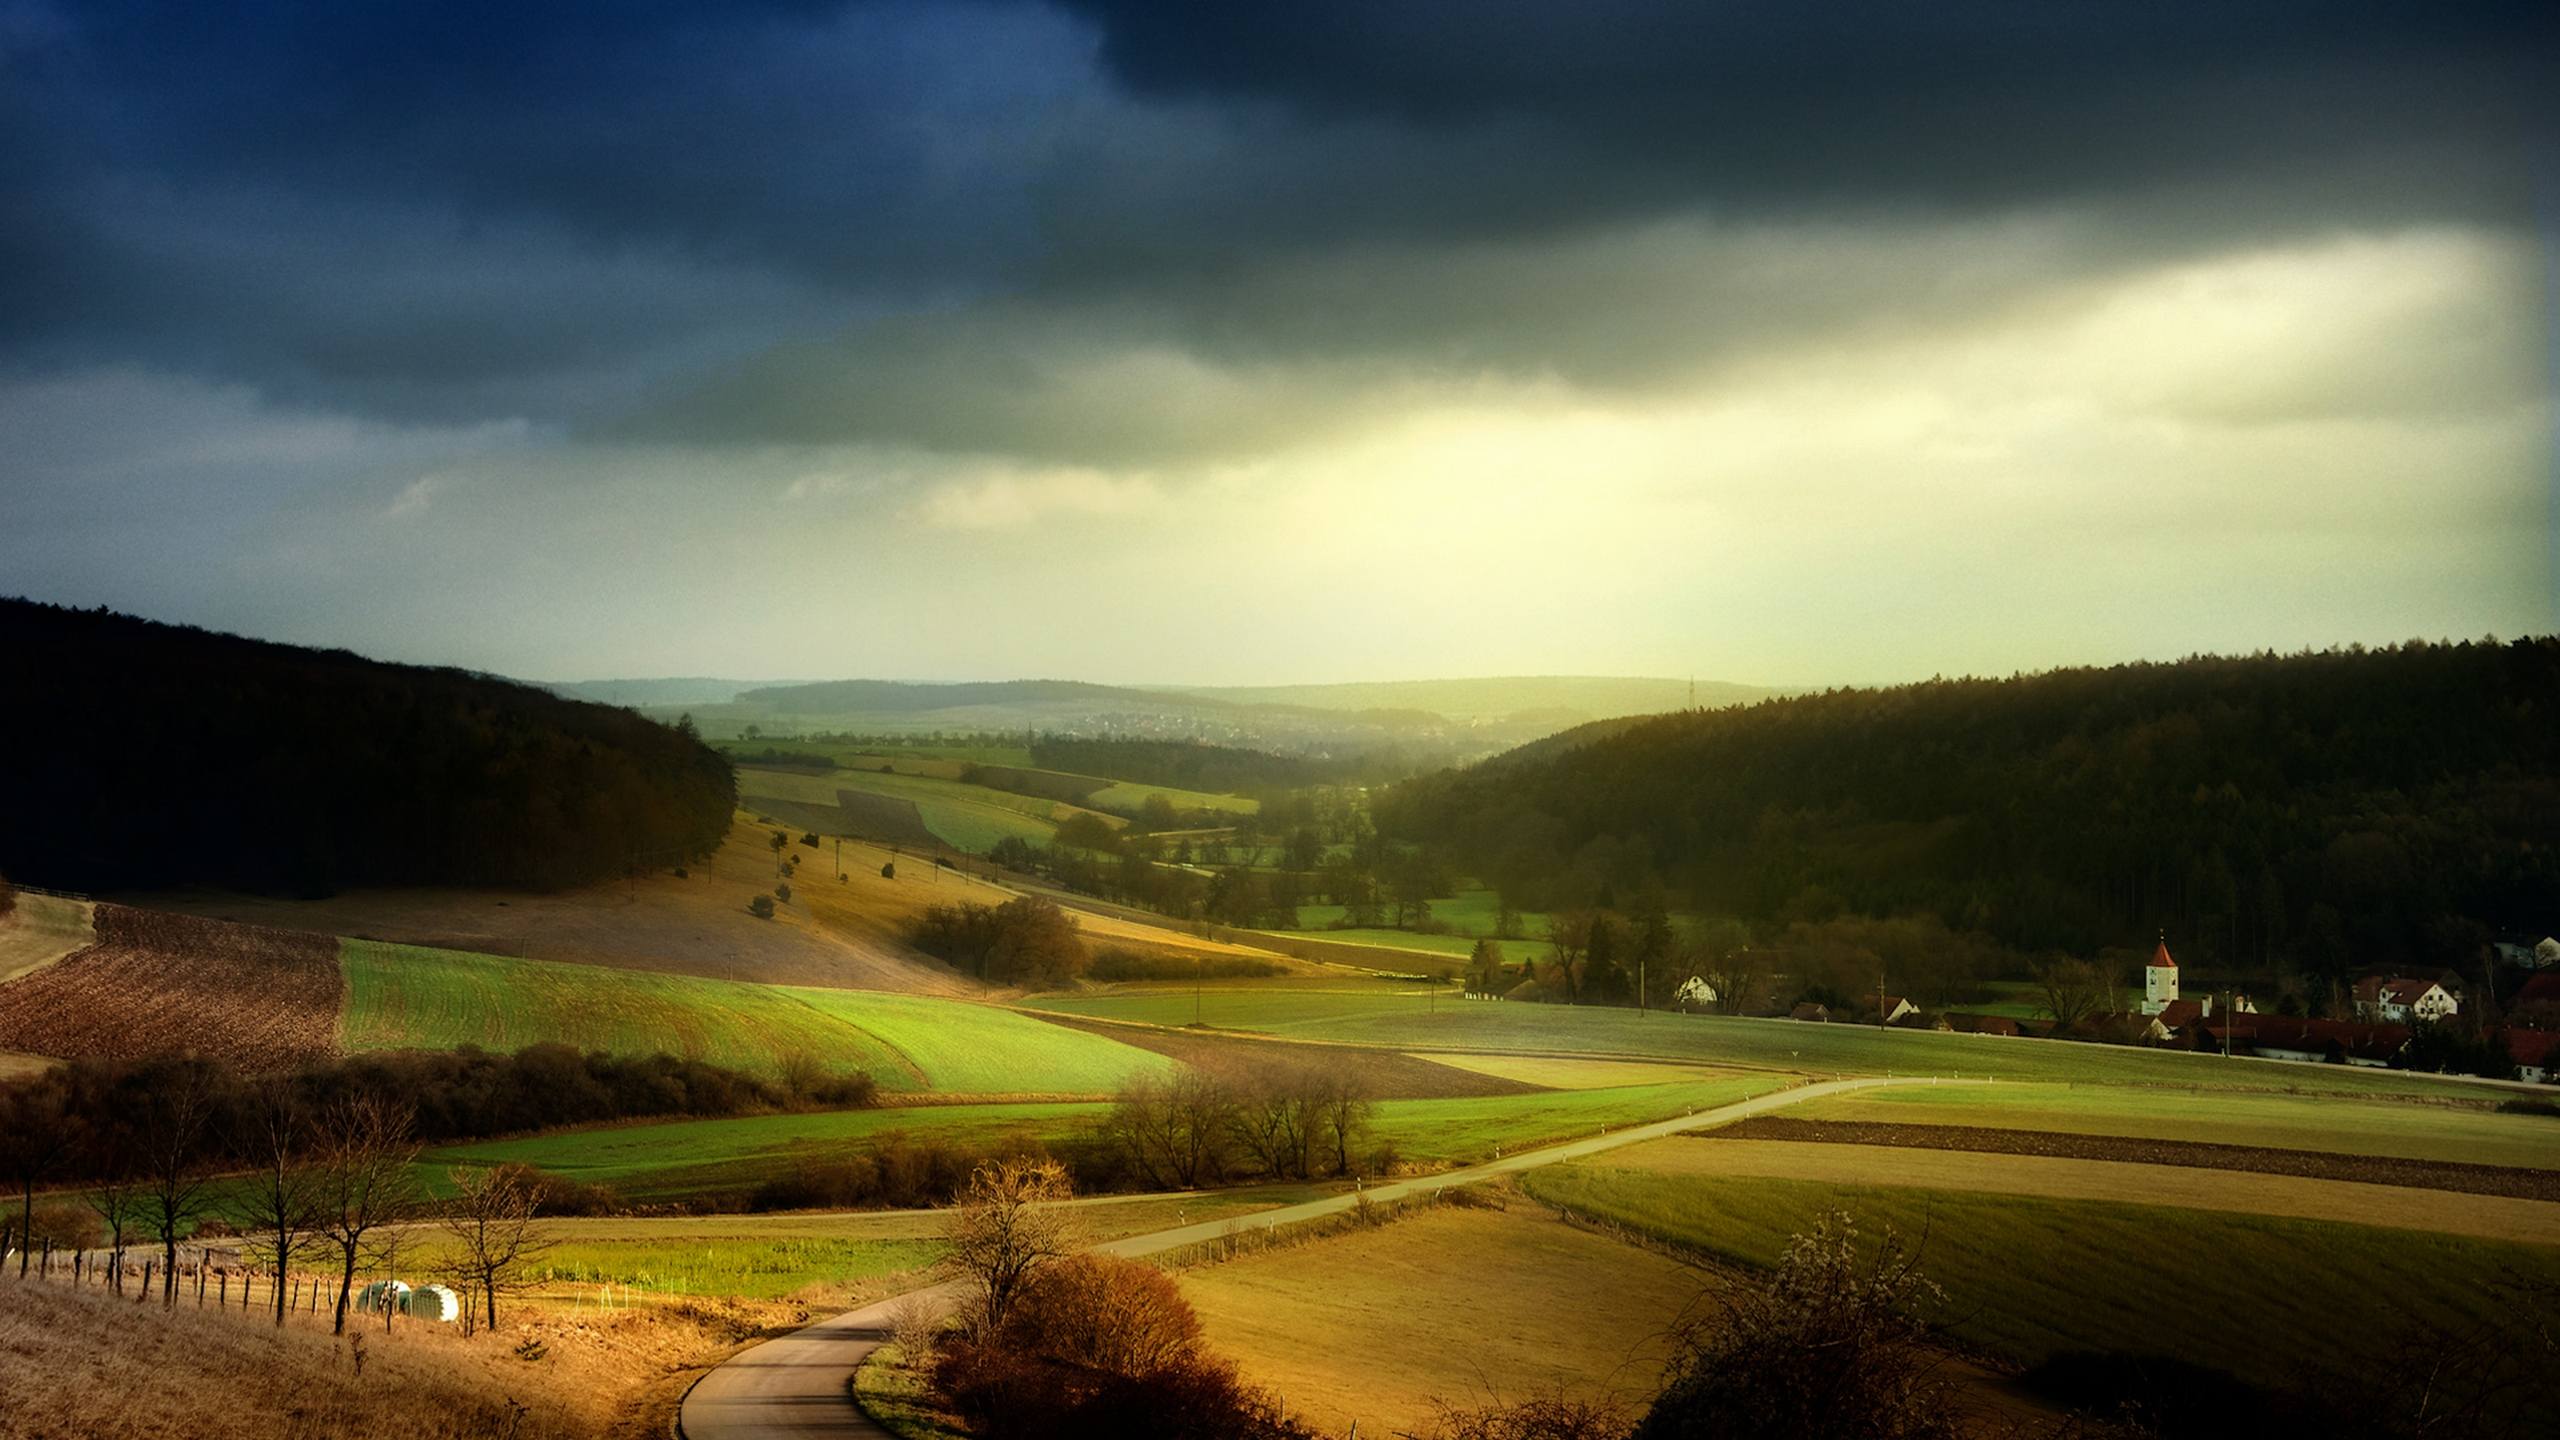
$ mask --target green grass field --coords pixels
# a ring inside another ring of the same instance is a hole
[[[2121,1204],[1762,1179],[1658,1175],[1610,1168],[1604,1158],[1532,1171],[1521,1183],[1539,1199],[1733,1262],[1765,1266],[1823,1210],[1847,1210],[1869,1237],[1888,1226],[1907,1240],[1926,1235],[1922,1269],[1948,1291],[1946,1312],[1958,1337],[2023,1365],[2074,1350],[2155,1353],[2226,1369],[2267,1384],[2301,1384],[2323,1369],[2381,1360],[2408,1319],[2465,1325],[2502,1318],[2487,1288],[2507,1268],[2546,1283],[2560,1283],[2560,1248],[2453,1238],[2432,1233]]]
[[[926,825],[953,847],[980,855],[1008,836],[1045,847],[1055,839],[1057,818],[1076,809],[1057,802],[928,776],[892,775],[849,769],[829,778],[831,784],[915,801]]]
[[[855,1154],[893,1135],[990,1146],[1015,1135],[1044,1142],[1087,1125],[1106,1108],[1099,1101],[904,1107],[629,1125],[439,1147],[421,1162],[439,1174],[454,1164],[526,1163],[579,1181],[611,1185],[632,1200],[666,1200],[707,1193],[742,1191],[805,1162]]]
[[[340,949],[348,994],[340,1034],[348,1051],[404,1048],[449,1049],[468,1044],[499,1052],[548,1041],[622,1053],[672,1053],[759,1074],[772,1074],[782,1057],[804,1051],[829,1068],[864,1068],[887,1091],[932,1090],[968,1094],[1090,1094],[1110,1092],[1137,1075],[1160,1073],[1171,1063],[1151,1052],[994,1006],[880,992],[772,986],[349,940]]]
[[[2126,1087],[2021,1085],[1990,1088],[1899,1088],[1828,1097],[1789,1112],[1792,1118],[1955,1125],[2209,1142],[2542,1168],[2560,1167],[2560,1120],[2470,1107],[2358,1102],[2347,1099]]]
[[[878,992],[793,987],[785,992],[818,1013],[842,1020],[888,1046],[918,1070],[933,1090],[967,1094],[1087,1094],[1111,1092],[1142,1076],[1170,1073],[1174,1063],[1162,1056],[1085,1031],[1038,1021],[1001,1007]]]
[[[830,1067],[867,1069],[886,1090],[920,1090],[930,1083],[922,1071],[892,1047],[845,1020],[809,1006],[781,987],[350,940],[342,942],[341,961],[347,984],[340,1039],[347,1050],[451,1049],[468,1044],[499,1052],[548,1041],[619,1053],[671,1053],[757,1074],[772,1075],[781,1056],[804,1051]]]
[[[1992,1074],[2004,1080],[2153,1085],[2369,1096],[2397,1095],[2493,1102],[2507,1097],[2504,1091],[2394,1072],[2341,1066],[2289,1065],[2137,1048],[1724,1017],[1635,1012],[1627,1009],[1457,1000],[1389,987],[1323,989],[1228,985],[1202,994],[1201,1017],[1210,1025],[1312,1039],[1485,1051],[1542,1050],[1640,1055],[1713,1064],[1779,1068],[1818,1074]],[[1023,1005],[1111,1019],[1178,1025],[1192,1019],[1191,992],[1130,987],[1105,993],[1034,998]]]
[[[1653,1084],[1615,1086],[1510,1096],[1379,1102],[1372,1120],[1373,1131],[1405,1160],[1454,1165],[1472,1164],[1524,1149],[1710,1108],[1780,1088],[1783,1080],[1763,1074],[1711,1076]]]
[[[743,1191],[805,1163],[840,1158],[899,1138],[983,1147],[1019,1139],[1053,1148],[1088,1136],[1109,1107],[1100,1101],[935,1105],[631,1125],[441,1147],[421,1161],[437,1181],[455,1164],[523,1163],[586,1182],[611,1185],[629,1198],[653,1202]],[[1380,1102],[1372,1119],[1370,1143],[1391,1146],[1407,1163],[1468,1164],[1537,1145],[1686,1113],[1775,1088],[1777,1079],[1755,1076],[1705,1076],[1675,1082],[1493,1097]]]
[[[1246,797],[1208,793],[1167,786],[1121,781],[1111,783],[1089,795],[1087,799],[1091,807],[1135,814],[1150,795],[1161,795],[1181,811],[1205,809],[1242,814],[1258,813],[1259,801]]]

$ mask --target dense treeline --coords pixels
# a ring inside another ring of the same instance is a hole
[[[394,1103],[415,1114],[410,1138],[431,1143],[482,1139],[563,1126],[642,1118],[711,1118],[814,1108],[859,1108],[877,1098],[873,1081],[861,1072],[827,1073],[813,1062],[787,1065],[775,1082],[690,1059],[580,1052],[570,1046],[543,1043],[504,1056],[469,1048],[454,1052],[385,1052],[358,1056],[277,1076],[253,1077],[202,1057],[76,1062],[0,1089],[0,1165],[10,1180],[61,1184],[113,1178],[101,1170],[132,1159],[131,1146],[115,1143],[165,1095],[183,1093],[202,1095],[200,1162],[215,1169],[254,1161],[262,1099],[268,1087],[281,1087],[302,1113],[319,1113],[340,1102],[368,1097]],[[41,1172],[25,1163],[30,1155],[53,1157]]]
[[[1605,905],[1665,885],[1704,912],[1778,924],[1919,913],[2026,948],[2096,949],[2170,931],[2188,955],[2334,976],[2367,964],[2469,963],[2492,933],[2551,926],[2560,891],[2560,641],[2544,639],[2181,661],[1816,694],[1723,711],[1687,713],[1396,787],[1376,807],[1382,831],[1430,845],[1492,880],[1523,909]]]
[[[559,888],[708,852],[725,833],[735,795],[730,764],[689,733],[610,707],[563,699],[542,689],[455,670],[406,666],[92,612],[0,599],[0,653],[9,656],[10,704],[0,708],[0,864],[32,882],[82,890],[200,883],[288,893],[322,893],[345,885],[450,883]]]

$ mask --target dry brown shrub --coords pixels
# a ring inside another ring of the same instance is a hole
[[[1045,1358],[1106,1372],[1134,1377],[1167,1366],[1199,1349],[1201,1323],[1174,1281],[1154,1265],[1085,1253],[1036,1270],[1011,1311],[1005,1327],[1005,1342]]]

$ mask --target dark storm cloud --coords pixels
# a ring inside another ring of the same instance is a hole
[[[780,3],[553,5],[100,4],[58,11],[0,1],[0,178],[7,179],[0,328],[22,362],[54,366],[136,360],[251,379],[291,398],[374,410],[475,413],[503,391],[527,409],[569,413],[626,398],[630,376],[716,360],[802,328],[984,286],[1016,266],[1033,241],[1027,206],[1047,110],[1084,69],[1066,21],[1005,7]]]
[[[1831,0],[1818,4],[1507,0],[1307,0],[1287,6],[1210,6],[1130,0],[1062,0],[1100,25],[1111,73],[1141,95],[1198,99],[1265,98],[1309,116],[1355,116],[1437,128],[1513,120],[1572,135],[1624,162],[1655,161],[1705,195],[1996,201],[2379,147],[2522,145],[2560,64],[2560,8],[2534,0],[2405,5],[2384,0],[2222,0],[2208,5],[2139,0],[1934,0]]]
[[[1844,306],[1813,303],[1793,322],[1744,296],[1664,306],[1623,285],[1547,288],[1534,250],[1660,219],[1919,225],[2041,206],[2080,206],[2124,221],[2111,250],[2165,254],[2321,224],[2507,219],[2518,155],[2544,123],[2558,6],[2527,4],[1647,4],[1458,0],[1270,5],[639,0],[532,5],[0,1],[0,340],[21,369],[133,363],[235,381],[319,407],[453,421],[505,413],[591,426],[645,404],[660,431],[722,439],[849,439],[1116,458],[1254,443],[1401,370],[1489,365],[1629,385],[1687,364],[1661,316],[1741,342],[1789,325],[1836,325]],[[1229,368],[1304,366],[1259,427],[1213,395],[1153,417],[1046,377],[1105,358],[1171,351]],[[1890,304],[1896,283],[1871,271],[1835,289],[1862,312]]]

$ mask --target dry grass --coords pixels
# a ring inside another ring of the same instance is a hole
[[[191,1052],[228,1061],[245,1072],[276,1070],[335,1056],[342,985],[336,943],[330,937],[217,922],[102,903],[93,917],[99,943],[0,988],[0,1048],[60,1058],[130,1059]]]
[[[92,903],[21,892],[13,908],[0,919],[0,984],[35,972],[93,943]]]
[[[1211,1344],[1325,1433],[1390,1434],[1420,1426],[1433,1415],[1433,1398],[1480,1403],[1490,1384],[1510,1399],[1561,1387],[1576,1395],[1650,1396],[1668,1353],[1663,1334],[1672,1319],[1701,1290],[1703,1274],[1680,1261],[1559,1222],[1542,1208],[1517,1203],[1502,1211],[1433,1207],[1394,1224],[1183,1273],[1181,1289],[1199,1311]]]
[[[1928,1190],[2007,1194],[2065,1200],[2101,1200],[2402,1228],[2504,1241],[2560,1245],[2560,1203],[2303,1177],[2031,1155],[2014,1155],[1810,1142],[1678,1137],[1630,1147],[1607,1157],[1608,1169],[1660,1175],[1774,1178],[1842,1185],[1886,1185]]]
[[[661,1310],[575,1318],[541,1317],[468,1341],[449,1328],[406,1324],[388,1337],[371,1324],[345,1338],[330,1336],[324,1320],[295,1319],[281,1330],[251,1315],[120,1301],[98,1291],[15,1281],[0,1287],[0,1440],[156,1440],[177,1434],[322,1440],[394,1434],[424,1440],[502,1437],[542,1440],[663,1434],[671,1393],[691,1370],[723,1354],[768,1317],[757,1311]]]
[[[137,898],[149,906],[266,925],[415,945],[733,980],[951,995],[980,993],[984,987],[905,945],[906,924],[930,905],[965,901],[1000,905],[1015,892],[883,847],[847,841],[840,847],[845,880],[835,880],[836,843],[800,846],[796,827],[758,825],[750,812],[740,812],[719,854],[680,879],[668,871],[551,894],[470,889],[359,890],[312,902],[194,892]],[[1120,918],[1080,914],[1077,921],[1088,940],[1222,953],[1256,953]],[[778,827],[792,832],[787,852],[801,860],[791,900],[768,922],[745,913],[750,898],[773,890],[776,863],[769,836]],[[878,872],[894,860],[896,876],[885,880]]]

